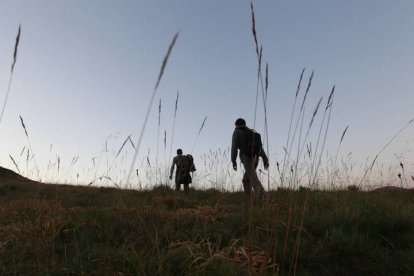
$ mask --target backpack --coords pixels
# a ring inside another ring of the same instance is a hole
[[[242,149],[241,149],[245,155],[251,158],[255,156],[255,155],[259,156],[262,149],[262,146],[261,135],[253,129],[246,128],[246,129],[242,131],[245,133],[246,137],[246,144],[242,145]]]
[[[182,155],[178,161],[177,163],[177,167],[180,173],[187,173],[196,171],[193,160],[193,156],[189,154],[185,155]]]

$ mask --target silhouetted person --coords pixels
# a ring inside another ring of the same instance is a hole
[[[259,194],[261,199],[266,199],[266,193],[257,175],[256,171],[259,161],[259,157],[261,157],[263,161],[265,170],[267,170],[269,166],[268,158],[261,145],[261,140],[260,142],[258,150],[253,151],[249,146],[252,142],[251,143],[252,138],[248,136],[253,134],[252,130],[247,127],[244,119],[240,118],[235,121],[235,129],[232,136],[231,159],[234,171],[237,171],[237,162],[236,162],[238,151],[239,149],[240,153],[239,156],[245,170],[242,181],[243,183],[244,190],[248,198],[252,198],[252,189],[254,189],[254,192]]]
[[[177,167],[175,177],[175,189],[176,191],[180,191],[180,187],[182,183],[183,184],[185,193],[186,192],[188,192],[189,188],[189,184],[192,183],[192,178],[190,172],[192,172],[196,171],[193,161],[193,157],[189,154],[187,155],[183,155],[182,149],[177,149],[177,154],[178,155],[173,158],[172,166],[171,166],[169,179],[171,180],[173,175],[175,166]]]

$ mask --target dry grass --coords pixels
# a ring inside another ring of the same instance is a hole
[[[380,276],[392,272],[406,275],[414,270],[407,260],[413,251],[413,206],[407,191],[381,190],[370,193],[355,191],[332,192],[280,190],[269,194],[269,203],[255,202],[251,205],[244,202],[242,193],[224,193],[217,191],[190,191],[189,195],[179,194],[165,187],[158,187],[150,191],[141,191],[61,185],[41,184],[22,178],[10,171],[0,169],[0,273],[24,274],[30,267],[30,272],[36,274],[70,273],[75,274],[129,274],[152,275],[156,274],[173,275],[179,273],[205,275],[282,275],[318,273],[338,274],[344,271],[350,273],[375,273]],[[347,252],[359,252],[356,256]]]
[[[13,57],[13,62],[11,66],[11,72],[5,99],[3,103],[3,105],[0,116],[0,125],[5,111],[5,110],[8,100],[10,92],[13,76],[14,70],[15,64],[16,66],[17,58],[18,46],[19,46],[21,31],[21,25],[19,25],[18,32],[16,38]]]
[[[173,39],[168,48],[167,53],[164,58],[161,67],[155,87],[153,91],[149,105],[146,114],[142,128],[140,134],[132,161],[131,165],[126,181],[126,185],[128,185],[130,181],[133,170],[134,172],[134,167],[143,136],[148,120],[148,119],[151,109],[155,96],[158,87],[165,70],[168,60],[178,37],[178,33],[176,33],[173,38]]]

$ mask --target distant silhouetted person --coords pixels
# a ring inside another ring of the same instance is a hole
[[[189,184],[192,183],[192,178],[190,173],[196,171],[193,160],[193,158],[190,154],[186,155],[183,155],[183,153],[182,149],[178,149],[177,151],[177,155],[173,159],[172,166],[171,166],[169,179],[171,180],[173,175],[175,166],[177,167],[175,177],[175,190],[180,192],[180,188],[181,184],[183,184],[185,193],[189,190]]]
[[[248,198],[252,198],[252,188],[254,192],[259,194],[261,199],[266,199],[266,193],[257,175],[256,171],[259,161],[259,157],[261,157],[263,161],[265,170],[267,170],[269,166],[268,158],[262,146],[260,135],[253,130],[247,127],[244,119],[240,118],[235,121],[235,129],[232,136],[231,159],[234,171],[237,171],[237,162],[236,162],[238,151],[240,151],[240,159],[244,167],[245,171],[242,179],[244,190]]]

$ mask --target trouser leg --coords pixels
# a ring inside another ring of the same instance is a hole
[[[264,199],[266,197],[266,193],[263,186],[260,181],[261,180],[259,180],[254,187],[254,191],[260,195],[258,196],[262,199]]]
[[[260,198],[264,198],[265,196],[265,191],[258,177],[256,172],[256,168],[258,163],[257,157],[253,157],[255,158],[245,158],[245,160],[243,160],[243,164],[245,169],[245,173],[243,179],[243,185],[247,179],[249,193],[250,195],[253,188],[254,192],[259,194]]]
[[[187,183],[188,184],[183,184],[184,188],[184,192],[188,192],[189,190],[189,184]]]
[[[176,176],[175,183],[175,191],[180,191],[180,184]]]
[[[259,193],[260,198],[262,199],[266,198],[266,192],[262,184],[257,175],[256,171],[258,164],[258,156],[254,163],[254,168],[255,174],[257,181],[255,182],[255,186],[253,187],[255,192]]]
[[[249,178],[247,174],[247,171],[245,170],[242,181],[245,194],[248,198],[250,197],[252,193],[252,189],[251,185],[249,181]]]

